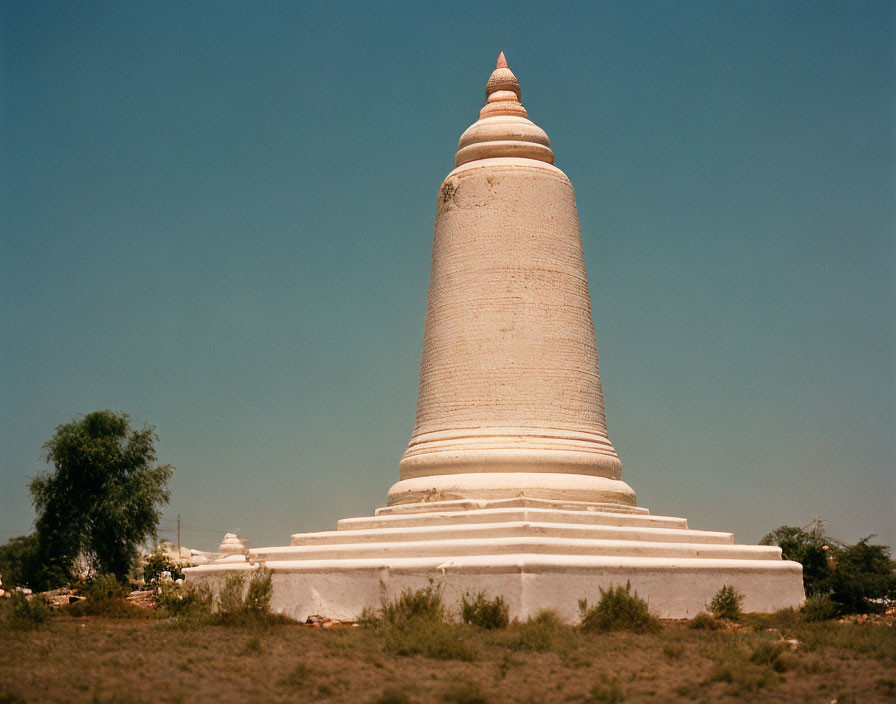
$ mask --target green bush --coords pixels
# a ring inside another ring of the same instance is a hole
[[[446,621],[446,613],[443,601],[443,587],[432,582],[427,587],[414,591],[406,589],[397,597],[391,601],[386,599],[382,600],[380,616],[385,623],[395,625],[420,619],[435,621]]]
[[[509,608],[500,595],[493,600],[488,600],[483,592],[479,592],[475,597],[468,598],[469,594],[463,595],[461,603],[461,614],[463,622],[483,628],[488,629],[505,628],[509,623]]]
[[[441,700],[449,704],[488,704],[488,700],[477,683],[469,682],[458,682],[449,687],[443,694]]]
[[[785,644],[778,642],[763,642],[756,646],[752,651],[750,658],[750,662],[757,665],[769,666],[778,671],[783,671],[783,662],[780,658],[786,648]]]
[[[379,632],[385,651],[396,655],[407,656],[419,655],[429,658],[443,660],[457,660],[470,662],[476,660],[476,652],[468,640],[462,626],[424,617],[416,616],[400,622],[391,624],[384,624]]]
[[[67,583],[70,578],[70,564],[66,561],[52,559],[42,551],[38,536],[35,532],[29,535],[11,538],[5,545],[0,546],[0,573],[4,581],[4,588],[8,590],[14,587],[30,588],[36,591],[42,591],[59,587]]]
[[[710,630],[716,630],[724,627],[724,624],[716,618],[709,614],[701,611],[692,621],[690,626],[695,629]]]
[[[271,613],[271,602],[273,590],[272,583],[272,572],[266,568],[260,568],[253,573],[249,580],[243,604],[243,611],[250,615],[263,616]]]
[[[616,678],[610,677],[605,674],[602,674],[599,682],[594,685],[590,693],[590,701],[611,704],[619,704],[625,700],[625,695],[620,687]]]
[[[650,613],[647,602],[631,592],[631,586],[628,582],[625,587],[618,585],[607,590],[600,589],[601,599],[597,606],[589,607],[586,599],[579,600],[580,628],[585,632],[602,632],[616,630],[623,630],[635,632],[645,632],[654,631],[659,628],[659,620]]]
[[[378,697],[372,700],[372,704],[412,704],[412,701],[408,694],[398,687],[386,687]]]
[[[188,567],[192,565],[172,560],[168,552],[163,545],[159,545],[148,555],[146,563],[143,568],[143,580],[148,583],[159,579],[162,573],[167,571],[170,572],[172,580],[183,579],[184,577],[183,568]]]
[[[837,603],[840,613],[855,613],[878,612],[883,610],[883,605],[875,604],[869,600],[896,596],[896,576],[888,547],[869,544],[870,536],[851,546],[844,546],[834,552],[833,559],[834,564],[832,577],[830,581],[830,598]]]
[[[247,581],[244,573],[231,573],[226,576],[224,584],[218,596],[218,610],[221,623],[225,625],[254,625],[291,622],[288,618],[271,612],[270,604],[272,596],[272,572],[265,567],[259,567],[251,572]]]
[[[362,614],[361,621],[362,625],[374,631],[381,640],[385,651],[404,656],[420,655],[435,659],[473,661],[476,654],[459,625],[450,623],[443,601],[442,587],[432,582],[426,587],[415,591],[406,589],[393,599],[383,599],[378,613],[366,608]]]
[[[815,519],[807,527],[782,526],[764,536],[760,541],[760,545],[774,545],[781,548],[783,559],[799,562],[803,567],[803,580],[806,593],[810,596],[829,591],[829,581],[832,574],[828,559],[828,554],[831,544],[825,533],[823,520]]]
[[[839,615],[878,611],[883,607],[872,600],[896,596],[896,566],[893,561],[888,546],[870,544],[871,536],[863,539],[854,545],[846,545],[825,535],[823,523],[817,519],[805,528],[783,526],[768,534],[762,539],[761,543],[781,546],[784,559],[794,560],[802,564],[805,591],[808,597],[828,595],[835,604]]]
[[[87,585],[85,596],[93,602],[98,603],[108,600],[122,598],[126,597],[130,591],[127,585],[114,575],[109,575],[101,574],[95,576]]]
[[[837,604],[831,599],[829,595],[823,595],[809,597],[801,610],[801,615],[804,621],[811,622],[823,621],[832,619],[836,617],[838,611]]]
[[[725,618],[731,620],[739,620],[742,614],[741,606],[744,597],[732,585],[724,585],[715,595],[707,606],[710,612],[718,618]]]
[[[213,621],[214,593],[206,583],[192,584],[194,583],[177,584],[172,582],[160,585],[156,593],[156,597],[159,608],[164,610],[165,614],[179,618],[184,617],[190,621],[204,620],[208,622]]]
[[[36,595],[29,597],[20,592],[12,592],[11,596],[7,599],[0,600],[2,604],[3,620],[8,622],[12,626],[16,628],[29,628],[41,625],[49,620],[52,614],[52,609],[46,598],[40,595]]]
[[[534,617],[530,617],[524,624],[514,624],[503,642],[505,646],[513,650],[527,650],[541,652],[546,652],[558,649],[563,643],[568,642],[572,629],[564,623],[553,610],[543,609]]]
[[[225,575],[224,583],[218,594],[218,611],[225,617],[237,617],[243,612],[243,597],[246,587],[246,578],[244,573],[240,572],[230,572]]]
[[[100,574],[95,576],[82,590],[87,599],[63,606],[64,612],[71,616],[83,616],[87,615],[114,618],[149,618],[152,614],[147,610],[129,602],[125,598],[130,591],[129,586],[113,575]]]

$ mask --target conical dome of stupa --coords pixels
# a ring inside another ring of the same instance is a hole
[[[455,162],[455,166],[479,159],[499,157],[511,157],[528,158],[552,164],[554,159],[547,133],[527,118],[527,112],[520,102],[521,92],[518,80],[510,69],[502,51],[498,58],[496,68],[486,84],[486,103],[480,112],[479,119],[464,132],[459,141]]]

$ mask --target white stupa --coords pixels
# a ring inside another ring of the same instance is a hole
[[[189,580],[219,580],[227,570],[252,570],[262,563],[273,571],[274,608],[301,620],[313,613],[348,620],[404,588],[423,588],[433,578],[443,585],[449,604],[466,592],[504,596],[513,617],[525,618],[549,607],[573,622],[579,599],[599,600],[599,589],[629,582],[658,615],[675,618],[696,615],[723,585],[733,585],[743,594],[746,611],[771,611],[803,603],[802,566],[782,560],[780,548],[734,544],[731,533],[688,529],[685,518],[655,516],[636,504],[634,491],[621,480],[621,463],[608,436],[580,230],[572,184],[556,166],[547,133],[529,120],[520,100],[520,88],[502,53],[486,87],[487,102],[476,122],[460,137],[454,168],[439,188],[416,420],[409,445],[400,464],[400,481],[388,491],[388,505],[369,517],[342,519],[335,531],[293,535],[290,546],[251,549],[187,571]]]

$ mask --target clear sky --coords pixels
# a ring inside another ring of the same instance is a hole
[[[31,530],[33,515],[25,484],[42,466],[41,446],[57,425],[85,412],[111,407],[157,426],[160,459],[177,467],[161,534],[173,539],[174,518],[182,514],[184,544],[212,549],[225,531],[235,531],[255,545],[286,544],[292,532],[332,529],[339,517],[367,514],[384,503],[413,424],[436,196],[463,130],[476,118],[496,56],[502,48],[521,84],[528,115],[550,135],[557,162],[576,186],[611,438],[623,461],[623,477],[653,513],[686,516],[694,528],[730,530],[747,543],[778,526],[826,517],[830,533],[849,542],[874,532],[882,543],[896,544],[896,167],[896,6],[891,2],[312,3],[308,2],[4,2],[0,6],[0,330],[0,540]]]

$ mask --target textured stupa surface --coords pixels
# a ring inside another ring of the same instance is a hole
[[[400,464],[400,482],[389,491],[389,504],[469,498],[507,498],[517,496],[636,505],[634,491],[620,480],[621,464],[608,436],[581,235],[572,183],[556,166],[547,133],[529,120],[521,103],[519,83],[502,58],[486,85],[487,101],[477,121],[460,137],[454,170],[444,179],[438,195],[416,420],[409,446]]]
[[[404,590],[426,587],[433,579],[443,586],[450,607],[468,592],[504,597],[512,618],[524,619],[548,607],[573,623],[580,598],[597,603],[601,589],[628,582],[660,617],[681,618],[696,615],[723,585],[732,585],[745,596],[744,610],[769,612],[803,603],[802,566],[782,559],[780,548],[734,544],[731,533],[690,530],[684,518],[654,516],[636,504],[633,490],[620,480],[621,464],[608,436],[580,232],[572,185],[556,166],[547,135],[525,117],[518,84],[502,55],[486,87],[487,102],[478,119],[461,137],[454,168],[439,190],[416,420],[410,444],[400,464],[400,481],[389,490],[388,505],[371,517],[343,519],[335,531],[292,535],[291,546],[237,550],[218,561],[187,570],[189,581],[219,581],[227,572],[267,566],[273,572],[273,608],[301,620],[314,613],[349,620]]]

